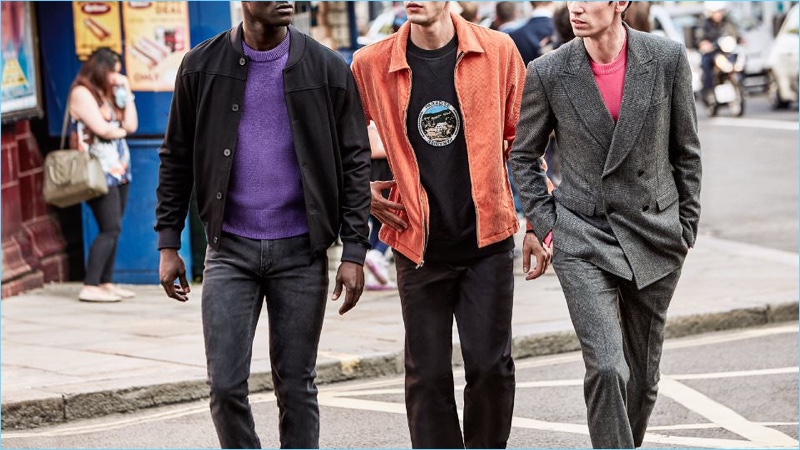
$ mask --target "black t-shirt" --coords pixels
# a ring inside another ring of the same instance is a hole
[[[406,120],[408,137],[417,158],[422,184],[428,196],[430,211],[429,235],[425,256],[426,261],[455,261],[485,256],[513,249],[513,238],[481,249],[477,245],[476,215],[471,190],[471,182],[463,121],[454,80],[458,42],[455,36],[448,44],[437,50],[424,50],[414,45],[409,38],[406,57],[412,72],[411,96]]]

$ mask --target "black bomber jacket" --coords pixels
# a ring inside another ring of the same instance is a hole
[[[301,174],[312,252],[324,252],[340,234],[343,244],[342,260],[362,264],[368,247],[368,217],[370,205],[370,147],[362,105],[350,68],[341,56],[290,26],[291,40],[288,60],[284,72],[284,90],[294,143]],[[155,228],[158,233],[158,248],[180,248],[180,234],[183,229],[193,187],[209,245],[217,250],[219,245],[229,180],[235,149],[248,69],[248,59],[242,51],[242,24],[198,45],[185,56],[177,76],[165,137],[159,152],[160,163]]]

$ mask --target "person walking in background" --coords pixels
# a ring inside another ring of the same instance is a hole
[[[517,27],[517,11],[515,2],[502,1],[497,3],[495,6],[495,15],[494,19],[489,26],[490,29],[507,33]]]
[[[386,253],[389,248],[387,244],[380,240],[379,235],[382,224],[378,219],[370,214],[370,244],[371,248],[367,253],[365,261],[365,289],[371,291],[397,290],[397,286],[391,277],[389,269],[390,262]],[[386,155],[385,149],[381,141],[374,123],[371,122],[368,129],[371,149],[371,166],[370,181],[393,180],[392,173]]]
[[[344,245],[333,294],[334,301],[346,290],[341,315],[355,306],[363,290],[363,263],[368,247],[369,181],[370,157],[366,123],[352,74],[346,62],[336,53],[290,26],[295,10],[290,2],[242,2],[243,23],[198,45],[185,56],[178,73],[167,128],[160,155],[156,232],[160,254],[160,280],[169,298],[187,302],[190,289],[178,250],[193,187],[209,244],[203,276],[202,313],[212,417],[222,448],[261,448],[247,396],[254,337],[262,306],[266,303],[269,326],[270,363],[279,413],[280,447],[313,448],[319,447],[319,416],[315,367],[328,287],[328,249],[339,234]]]
[[[115,302],[135,296],[134,292],[119,287],[112,283],[119,235],[131,180],[130,153],[125,137],[138,129],[138,116],[134,98],[127,77],[121,73],[121,57],[108,48],[100,48],[94,52],[82,66],[70,89],[68,106],[70,118],[70,147],[89,152],[99,160],[109,188],[108,193],[87,202],[98,225],[99,232],[89,249],[84,285],[79,294],[79,300],[90,302]]]
[[[553,2],[530,1],[533,7],[533,11],[530,19],[525,24],[509,33],[510,36],[516,45],[526,66],[532,61],[540,56],[544,53],[543,49],[551,47],[554,33],[553,18],[555,7]]]
[[[684,46],[667,39],[634,30],[622,22],[627,1],[595,2],[568,2],[575,40],[532,62],[527,73],[515,145],[511,152],[511,161],[527,216],[534,231],[526,234],[523,246],[537,248],[543,240],[563,289],[573,324],[579,339],[586,368],[584,390],[592,446],[600,448],[631,448],[641,446],[656,398],[667,310],[676,287],[687,252],[695,244],[700,212],[701,158],[690,68]],[[545,174],[540,162],[551,132],[555,131],[562,159],[562,183],[552,195],[547,190]]]
[[[714,60],[719,51],[716,45],[718,38],[725,36],[729,36],[740,39],[736,25],[729,19],[727,10],[728,6],[726,1],[706,1],[704,4],[704,10],[705,18],[701,27],[697,28],[696,38],[701,55],[702,83],[702,95],[704,99],[713,97],[714,81]]]
[[[355,52],[352,66],[368,120],[374,120],[392,168],[394,181],[372,182],[372,214],[382,222],[381,239],[393,248],[405,331],[405,398],[412,447],[418,448],[505,448],[510,431],[515,389],[513,360],[511,356],[511,319],[513,300],[513,236],[519,228],[508,181],[504,142],[513,143],[524,76],[523,63],[509,36],[470,23],[451,11],[448,2],[404,2],[408,20],[393,36]],[[452,367],[452,332],[454,315],[458,328],[466,375],[463,436],[456,408]],[[381,196],[381,189],[391,188],[388,201]]]

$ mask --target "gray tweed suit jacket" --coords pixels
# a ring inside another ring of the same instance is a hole
[[[591,262],[602,269],[636,282],[640,289],[681,267],[688,249],[695,244],[700,211],[701,159],[690,67],[683,46],[672,41],[628,28],[627,59],[622,105],[618,122],[614,122],[597,87],[583,40],[579,38],[532,62],[528,67],[516,137],[510,159],[526,215],[540,240],[552,229],[555,249]],[[547,192],[545,174],[541,163],[551,131],[555,131],[561,161],[562,181],[552,195]]]

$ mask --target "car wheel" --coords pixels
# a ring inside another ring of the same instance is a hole
[[[790,102],[783,99],[780,94],[780,90],[779,85],[775,76],[770,70],[768,74],[767,96],[772,109],[784,109],[788,107]]]

